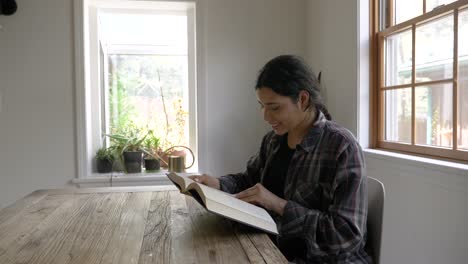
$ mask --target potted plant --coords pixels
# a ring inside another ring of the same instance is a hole
[[[117,134],[105,135],[110,138],[113,143],[112,147],[117,156],[121,159],[127,173],[136,173],[141,172],[142,164],[142,157],[144,149],[143,143],[147,135],[141,136],[137,131],[133,131],[126,135],[121,134]]]
[[[158,153],[159,149],[160,139],[156,137],[153,130],[150,130],[148,133],[146,138],[144,142],[144,160],[145,170],[149,172],[149,171],[153,171],[161,169],[160,168],[160,162]]]
[[[98,173],[108,173],[112,171],[112,169],[113,163],[115,158],[114,153],[112,148],[108,148],[102,147],[98,149],[95,156],[97,165],[97,169]]]

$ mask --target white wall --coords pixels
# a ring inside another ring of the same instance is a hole
[[[357,129],[357,115],[355,114],[357,107],[357,100],[356,93],[358,77],[356,49],[357,41],[356,13],[357,9],[356,0],[309,0],[307,3],[307,31],[306,35],[307,47],[307,59],[315,73],[322,71],[322,92],[326,100],[328,109],[334,120],[346,127],[356,135]]]
[[[0,65],[0,92],[3,96],[4,102],[0,116],[0,208],[37,189],[63,186],[75,176],[76,156],[75,150],[74,65],[72,0],[19,1],[18,12],[12,16],[0,16]],[[258,149],[261,138],[266,129],[257,106],[254,89],[256,75],[260,67],[270,58],[282,53],[294,53],[305,56],[305,0],[198,0],[197,18],[199,25],[200,50],[199,65],[201,70],[199,108],[204,132],[200,137],[200,153],[204,161],[205,171],[215,175],[243,170],[248,157]]]
[[[382,256],[384,264],[390,263],[435,264],[444,263],[459,264],[466,263],[468,258],[468,229],[466,225],[468,218],[468,169],[455,169],[440,165],[429,165],[425,162],[407,161],[397,158],[388,157],[371,153],[365,153],[368,169],[368,175],[379,179],[385,184],[386,192],[383,233],[383,247]]]
[[[412,161],[402,157],[396,158],[370,151],[365,154],[368,174],[383,181],[387,192],[385,204],[383,236],[382,263],[386,264],[401,263],[421,264],[458,263],[465,263],[468,258],[468,229],[466,225],[468,218],[468,193],[468,165],[458,165],[458,168],[450,168],[456,164],[440,165],[431,165],[432,161]],[[327,101],[331,113],[337,121],[355,133],[358,129],[358,111],[363,112],[361,104],[367,102],[362,98],[358,106],[358,83],[361,81],[357,71],[362,54],[358,53],[358,46],[366,46],[359,42],[359,29],[364,39],[369,30],[359,24],[358,14],[368,15],[367,11],[360,10],[360,3],[367,5],[369,0],[312,0],[307,2],[307,57],[314,69],[323,71],[323,79]]]
[[[305,22],[304,13],[305,1],[299,0],[288,1],[280,0],[205,0],[200,2],[197,19],[201,20],[203,38],[202,61],[205,66],[205,83],[199,86],[207,99],[200,98],[206,122],[206,133],[200,136],[201,140],[200,147],[201,155],[205,155],[206,164],[202,164],[201,168],[207,168],[206,172],[218,175],[244,170],[247,159],[258,150],[263,135],[267,130],[259,110],[254,89],[257,74],[261,67],[272,57],[285,53],[293,53],[305,56]]]
[[[71,1],[48,0],[38,1],[18,1],[18,12],[12,16],[0,16],[0,51],[0,91],[3,95],[3,103],[0,115],[0,207],[12,202],[36,189],[60,187],[67,183],[75,174],[75,156],[73,76],[73,67],[72,12]]]

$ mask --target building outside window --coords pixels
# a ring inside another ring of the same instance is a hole
[[[375,33],[375,73],[378,77],[374,84],[377,90],[376,110],[378,123],[376,132],[377,146],[382,148],[458,160],[468,161],[468,14],[467,1],[434,0],[405,1],[401,0],[381,0],[374,2],[376,12],[373,23],[377,29]]]

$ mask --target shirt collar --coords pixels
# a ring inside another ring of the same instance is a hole
[[[304,137],[301,142],[298,146],[308,152],[313,149],[319,140],[322,133],[327,120],[324,114],[320,111],[319,110],[319,114],[316,120],[309,131]]]

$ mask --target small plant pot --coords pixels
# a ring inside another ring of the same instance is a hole
[[[97,159],[97,169],[98,173],[108,173],[112,171],[113,163],[113,161],[108,159]]]
[[[142,168],[142,154],[144,154],[140,151],[125,151],[123,154],[124,158],[124,162],[127,174],[128,173],[137,173],[141,172]]]
[[[160,161],[156,159],[144,159],[144,162],[146,171],[153,171],[160,170]]]
[[[120,158],[116,159],[115,159],[113,163],[112,170],[113,171],[120,172],[125,171],[125,167],[123,163]]]

